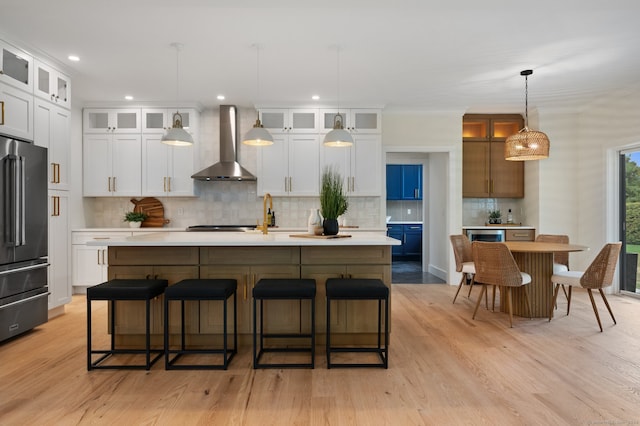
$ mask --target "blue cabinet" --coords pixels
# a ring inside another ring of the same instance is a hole
[[[387,193],[387,200],[422,200],[422,165],[397,165],[391,164],[386,166],[387,175],[386,179]]]
[[[402,242],[405,240],[403,236],[404,232],[403,225],[387,225],[387,235],[392,238],[399,240]],[[392,246],[392,256],[394,257],[403,255],[403,245],[399,245],[395,246]]]
[[[420,259],[422,252],[422,224],[399,224],[395,225],[387,225],[387,235],[392,238],[399,239],[403,244],[399,246],[392,246],[392,255],[394,258],[409,259]]]
[[[422,252],[422,225],[404,225],[404,256],[416,257],[420,257]]]

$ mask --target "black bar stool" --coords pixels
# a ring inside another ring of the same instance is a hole
[[[260,279],[253,289],[253,353],[254,369],[263,368],[284,368],[288,367],[307,368],[314,368],[315,363],[315,304],[316,284],[314,279]],[[263,309],[265,300],[309,300],[311,305],[311,333],[264,333],[264,326]],[[267,352],[310,352],[311,358],[309,363],[260,363],[260,357]],[[310,347],[264,347],[264,338],[276,338],[293,339],[310,338]],[[260,342],[258,351],[257,338],[258,331],[257,320],[257,300],[260,300],[260,315],[259,328]]]
[[[165,289],[164,323],[165,368],[169,370],[182,369],[227,369],[230,361],[237,352],[237,298],[236,294],[237,284],[236,279],[185,279]],[[213,301],[211,300],[223,301],[223,348],[187,349],[185,339],[185,301]],[[169,306],[171,301],[181,301],[181,342],[180,349],[170,349],[169,340]],[[181,356],[190,354],[223,354],[223,364],[175,364]],[[227,313],[228,309],[227,302],[233,294],[233,348],[228,348],[228,328]],[[171,354],[176,354],[172,359]]]
[[[144,369],[149,370],[154,363],[163,355],[164,349],[152,350],[150,342],[150,301],[163,293],[168,284],[167,280],[159,279],[114,279],[92,287],[88,287],[86,296],[87,304],[87,369]],[[145,329],[145,349],[116,349],[115,345],[116,325],[115,327],[116,301],[134,301],[141,300],[145,301],[146,324]],[[110,316],[111,346],[109,350],[93,350],[92,345],[91,318],[91,304],[93,300],[111,301]],[[114,364],[100,365],[105,359],[118,354],[144,354],[146,363],[142,365],[122,364]],[[92,361],[93,354],[102,354],[96,361]],[[151,360],[151,353],[158,354]]]
[[[326,281],[327,314],[326,319],[326,346],[327,368],[336,367],[375,367],[388,368],[389,315],[389,289],[380,279],[345,279],[331,278]],[[377,347],[331,347],[331,300],[378,300],[378,308]],[[331,353],[344,353],[346,352],[360,353],[365,352],[378,354],[381,359],[381,363],[331,363]],[[384,326],[384,345],[382,345],[381,306],[383,299],[385,303]]]

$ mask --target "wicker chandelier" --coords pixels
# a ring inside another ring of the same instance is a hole
[[[515,134],[508,137],[505,143],[505,160],[516,161],[538,160],[548,158],[550,143],[546,134],[540,131],[532,130],[528,128],[528,76],[532,74],[533,70],[525,70],[519,73],[525,77],[525,127]]]

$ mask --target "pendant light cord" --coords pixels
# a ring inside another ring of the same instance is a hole
[[[525,75],[525,128],[528,128],[528,75]]]
[[[340,46],[336,46],[337,56],[337,105],[338,115],[340,112]]]

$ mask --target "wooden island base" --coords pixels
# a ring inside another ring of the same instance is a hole
[[[326,319],[325,281],[330,278],[374,278],[382,280],[389,288],[391,283],[391,249],[390,245],[290,246],[234,246],[230,247],[210,246],[184,246],[148,247],[111,245],[108,250],[109,260],[108,279],[142,279],[150,277],[167,279],[170,286],[186,278],[236,278],[238,285],[237,298],[239,342],[244,345],[251,343],[252,321],[252,288],[261,278],[311,278],[316,280],[316,331],[318,344],[325,343]],[[332,341],[341,344],[375,344],[377,335],[377,301],[334,301],[332,305]],[[212,337],[221,341],[222,323],[220,301],[186,302],[185,317],[188,343],[196,345],[210,345]],[[272,301],[265,304],[265,331],[291,333],[308,331],[310,308],[308,301]],[[119,346],[136,347],[143,344],[145,326],[143,304],[136,301],[118,302],[116,312],[116,342]],[[162,345],[163,323],[163,297],[152,300],[151,325],[153,345]],[[178,343],[180,304],[175,302],[171,307],[171,341]],[[232,324],[232,311],[228,310],[228,322]]]

